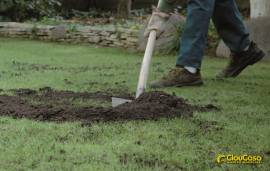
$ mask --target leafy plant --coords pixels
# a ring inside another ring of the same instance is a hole
[[[36,23],[46,25],[56,25],[65,23],[64,19],[62,18],[64,17],[59,16],[53,17],[49,17],[45,16],[41,18],[39,18],[41,19],[37,21],[33,21]],[[33,22],[32,20],[29,22]]]
[[[208,40],[207,53],[211,55],[214,55],[215,53],[215,51],[219,43],[220,39],[220,38],[214,25],[212,21],[209,26],[208,36]]]
[[[5,11],[13,6],[13,2],[9,0],[1,0],[0,3],[0,12],[1,12]]]
[[[99,10],[94,8],[90,8],[89,11],[82,11],[74,10],[74,8],[71,12],[71,14],[75,17],[80,19],[95,18],[108,18],[113,16],[111,15],[113,15],[111,11],[107,11],[107,12]]]
[[[1,0],[0,5],[0,13],[5,16],[10,18],[15,21],[22,21],[26,19],[33,18],[39,18],[45,16],[52,16],[56,15],[59,10],[61,6],[61,4],[59,0]]]
[[[69,33],[76,32],[78,29],[78,25],[74,24],[70,24],[69,26],[68,24],[68,31]]]

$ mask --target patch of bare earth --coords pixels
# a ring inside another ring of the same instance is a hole
[[[84,123],[119,121],[142,120],[157,120],[161,118],[192,117],[193,111],[205,111],[214,110],[218,109],[214,105],[199,106],[188,104],[187,101],[181,98],[157,91],[145,93],[141,95],[138,99],[134,100],[130,103],[127,103],[114,108],[110,107],[97,107],[91,106],[83,107],[72,102],[77,99],[86,100],[110,101],[113,94],[106,92],[96,92],[92,93],[86,92],[58,91],[54,90],[49,87],[45,87],[37,91],[28,89],[11,90],[14,92],[14,96],[4,95],[0,95],[0,116],[9,116],[15,118],[26,118],[41,121],[53,121],[57,122],[70,121],[78,121]],[[121,93],[117,97],[127,98],[131,98],[131,94]],[[32,103],[37,102],[39,103]]]

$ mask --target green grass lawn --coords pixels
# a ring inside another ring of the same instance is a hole
[[[227,60],[211,58],[207,58],[204,62],[202,72],[206,84],[201,87],[177,88],[170,88],[163,90],[185,98],[191,103],[204,105],[210,103],[220,107],[221,111],[201,113],[195,113],[193,118],[152,121],[138,121],[119,123],[97,123],[87,127],[82,127],[80,123],[44,123],[24,119],[18,120],[0,117],[0,170],[110,170],[259,170],[270,170],[269,152],[270,153],[270,62],[261,63],[249,68],[236,79],[216,80],[214,75],[225,66]],[[142,55],[130,53],[118,49],[49,43],[0,38],[0,88],[5,94],[8,89],[25,88],[36,89],[47,86],[60,90],[85,91],[106,91],[112,89],[123,89],[131,93],[135,92]],[[215,164],[217,154],[255,154],[264,156],[262,164],[254,165],[232,164]],[[158,78],[165,72],[174,65],[175,58],[171,56],[154,56],[152,63],[150,80]]]

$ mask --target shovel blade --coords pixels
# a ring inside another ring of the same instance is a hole
[[[125,103],[129,103],[133,101],[132,100],[120,98],[112,97],[112,107],[116,107],[120,105]]]

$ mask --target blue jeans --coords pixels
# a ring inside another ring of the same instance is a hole
[[[237,6],[235,0],[189,0],[187,10],[187,20],[184,31],[182,37],[179,55],[178,54],[176,65],[181,66],[185,66],[194,67],[200,69],[204,53],[204,51],[207,41],[207,36],[209,25],[211,18],[216,28],[218,33],[230,50],[234,52],[240,52],[250,45],[249,33],[246,28],[244,24]]]

